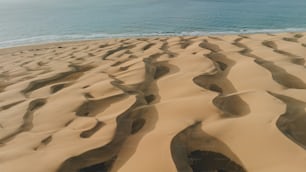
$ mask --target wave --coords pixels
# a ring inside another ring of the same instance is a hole
[[[115,34],[101,33],[83,34],[79,34],[57,35],[44,35],[18,39],[10,40],[0,41],[0,48],[5,48],[18,46],[38,44],[45,43],[57,42],[72,41],[86,40],[105,39],[117,38],[136,37],[142,37],[165,36],[199,36],[216,35],[239,34],[263,33],[269,33],[292,32],[301,32],[306,31],[306,28],[286,28],[284,29],[244,29],[237,31],[218,31],[214,32],[204,31],[179,32],[166,32],[144,33],[125,33]]]

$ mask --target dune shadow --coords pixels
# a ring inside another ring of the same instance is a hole
[[[197,122],[183,130],[179,133],[172,139],[171,146],[171,152],[173,160],[176,166],[178,172],[244,172],[246,171],[241,164],[240,160],[238,158],[230,149],[226,144],[216,138],[205,133],[201,128],[201,122]]]
[[[271,95],[282,101],[287,105],[286,110],[278,119],[276,123],[277,127],[279,128],[281,132],[294,142],[299,145],[303,148],[306,149],[306,131],[305,133],[306,127],[306,112],[305,110],[306,106],[306,102],[301,101],[296,99],[295,98],[283,95],[270,92],[269,92]]]

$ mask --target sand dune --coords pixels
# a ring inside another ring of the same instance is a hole
[[[305,66],[306,38],[305,33],[282,33],[273,34],[231,35],[199,37],[165,37],[133,38],[59,43],[11,48],[0,50],[0,171],[7,172],[29,171],[34,172],[129,172],[133,171],[160,172],[200,172],[204,171],[253,172],[306,172],[306,111],[306,70]]]

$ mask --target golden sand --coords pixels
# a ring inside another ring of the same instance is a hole
[[[226,35],[228,36],[137,38],[87,41],[19,47],[0,50],[0,172],[7,172],[107,172],[198,172],[202,171],[213,172],[217,171],[240,172],[306,172],[306,71],[305,67],[306,49],[306,35],[302,33],[283,33],[278,34]]]

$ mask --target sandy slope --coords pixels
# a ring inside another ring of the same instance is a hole
[[[0,172],[19,172],[23,171],[38,172],[136,172],[203,172],[227,171],[232,172],[306,172],[306,71],[305,67],[306,49],[306,34],[300,33],[284,33],[278,34],[233,35],[200,37],[173,37],[120,39],[63,43],[5,49],[0,50]]]

